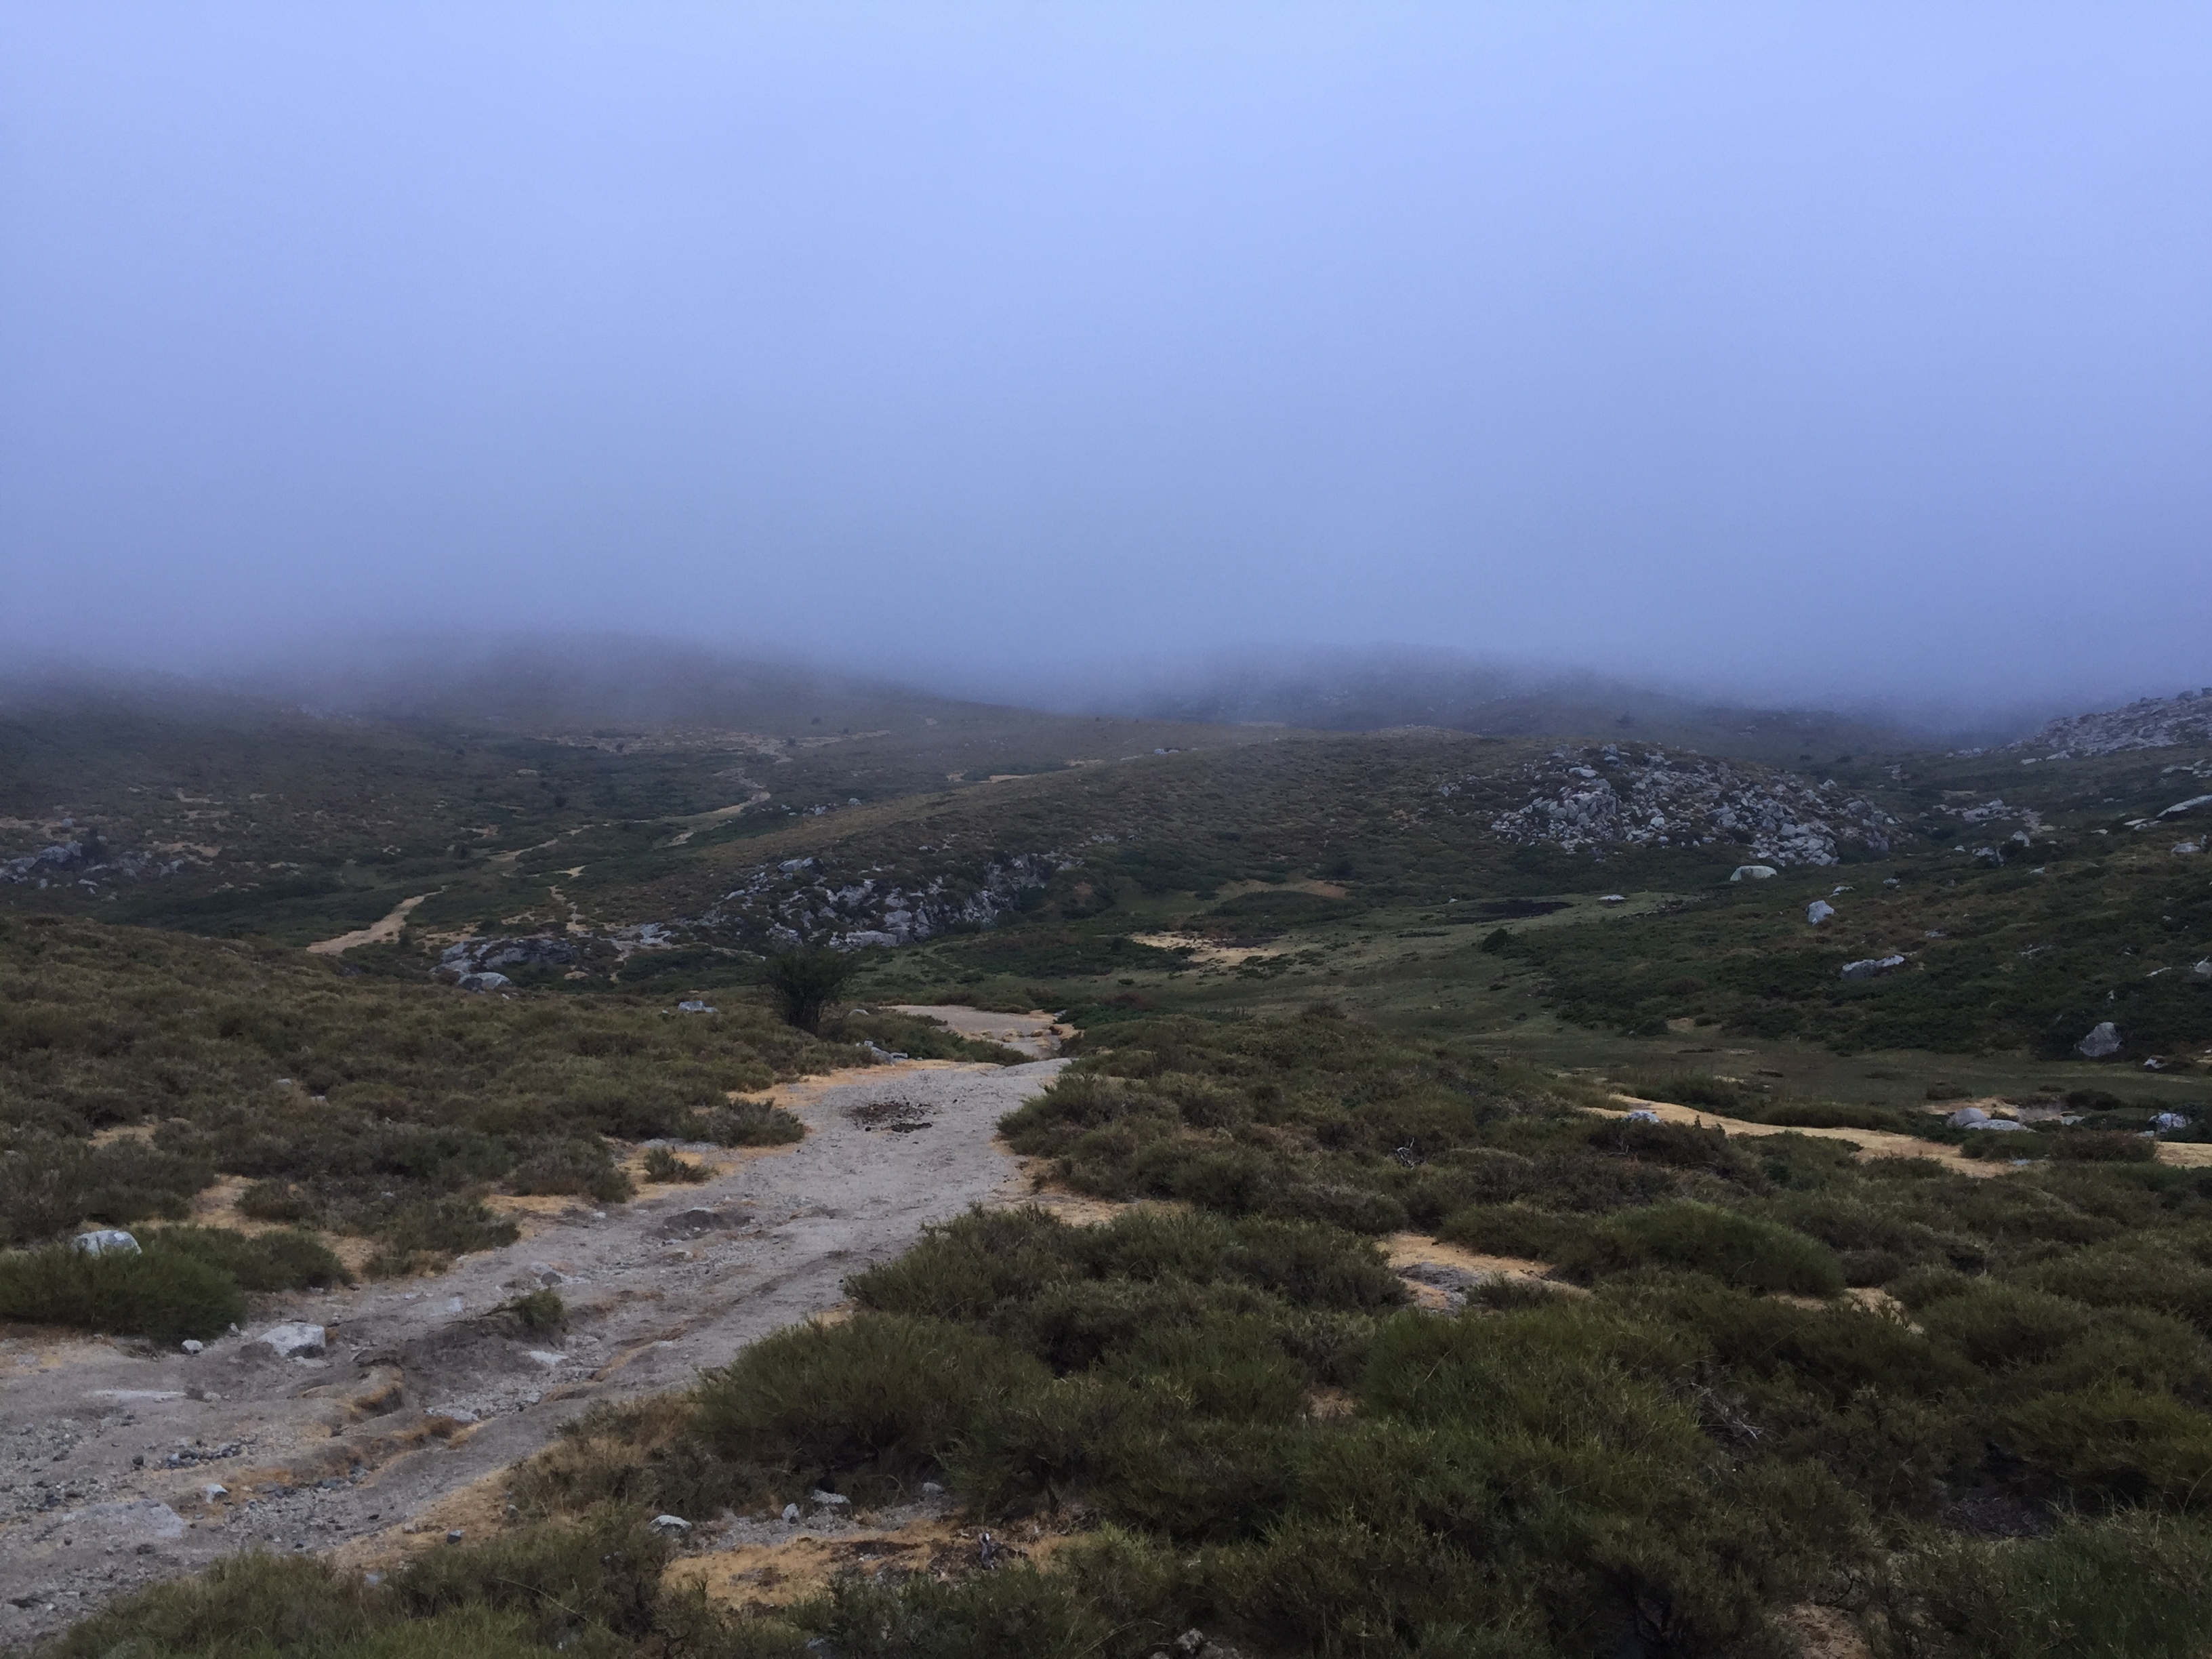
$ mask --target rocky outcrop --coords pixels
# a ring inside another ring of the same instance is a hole
[[[2048,760],[2081,758],[2128,751],[2192,744],[2212,745],[2212,686],[2165,699],[2145,698],[2118,709],[2083,714],[2052,722],[2033,735],[2008,746],[2011,749]]]
[[[0,881],[45,889],[61,883],[95,889],[105,883],[167,877],[204,861],[186,854],[164,858],[143,851],[116,851],[105,846],[95,833],[80,838],[51,844],[32,854],[0,860]]]
[[[758,866],[701,916],[679,924],[688,933],[757,949],[785,948],[798,944],[822,944],[842,949],[911,944],[953,929],[988,927],[1015,909],[1023,894],[1042,889],[1076,860],[1055,852],[1003,856],[968,872],[941,872],[924,882],[900,881],[874,869],[842,875],[811,857]]]
[[[1608,848],[1732,844],[1745,848],[1760,864],[1780,866],[1834,865],[1841,845],[1856,844],[1872,853],[1886,853],[1897,821],[1870,802],[1849,795],[1832,782],[1816,784],[1744,763],[1651,749],[1628,750],[1609,744],[1580,750],[1557,749],[1524,769],[1532,793],[1525,804],[1493,819],[1492,830],[1512,841],[1601,854]]]

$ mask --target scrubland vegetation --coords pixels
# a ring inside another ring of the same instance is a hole
[[[969,1215],[850,1282],[854,1315],[759,1341],[682,1395],[592,1413],[514,1475],[511,1522],[370,1584],[311,1560],[252,1559],[112,1608],[66,1638],[65,1652],[400,1656],[444,1651],[1141,1658],[1194,1624],[1257,1655],[1778,1657],[1797,1651],[1813,1608],[1851,1624],[1883,1659],[2203,1655],[2212,1631],[2212,1170],[2160,1161],[2156,1140],[2201,1140],[2212,1109],[2195,1057],[2212,1044],[2212,896],[2203,868],[2124,829],[2174,794],[2162,753],[2016,775],[2013,759],[1838,769],[1902,821],[1890,853],[1730,885],[1731,845],[1575,855],[1497,840],[1485,791],[1436,792],[1508,746],[1423,733],[1255,740],[1226,752],[1047,773],[1036,755],[990,764],[1010,781],[947,791],[916,764],[854,817],[744,817],[678,843],[665,807],[599,830],[576,892],[653,917],[711,902],[742,869],[812,857],[838,882],[969,883],[979,866],[1058,848],[1066,860],[998,921],[860,958],[844,996],[1069,1011],[1078,1063],[1005,1125],[1007,1141],[1063,1188],[1135,1206],[1090,1228],[1028,1209]],[[533,980],[511,1001],[430,987],[416,943],[359,951],[364,975],[268,945],[23,920],[0,923],[0,1212],[19,1251],[0,1263],[0,1312],[185,1332],[252,1289],[327,1281],[331,1234],[374,1240],[370,1273],[415,1272],[503,1237],[492,1192],[623,1195],[613,1144],[650,1138],[771,1143],[799,1126],[742,1095],[872,1046],[939,1059],[1014,1057],[890,1012],[829,1012],[817,1039],[776,1016],[754,960],[721,943],[640,953],[620,981]],[[664,1589],[653,1515],[774,1510],[823,1486],[868,1507],[914,1493],[944,1483],[973,1522],[1067,1534],[1044,1569],[849,1581],[778,1613],[733,1612]],[[1386,1255],[1409,1235],[1527,1268],[1462,1284],[1453,1313],[1415,1306]],[[2044,817],[2025,847],[1978,859],[1960,811],[2032,781]],[[1963,1076],[2066,1116],[1997,1135],[1943,1127]],[[241,1178],[253,1249],[175,1223],[217,1176]],[[47,1243],[86,1219],[139,1227],[143,1258],[77,1257]],[[1606,1114],[1616,1087],[1775,1134]],[[1980,1161],[1868,1156],[1827,1131],[1909,1133]],[[2070,1054],[2091,1024],[2112,1019],[2129,1047],[2101,1069]],[[1901,969],[1846,981],[1844,963],[1896,951]],[[718,988],[712,1018],[669,1012],[699,988]],[[558,1328],[558,1301],[513,1311],[532,1329]],[[683,1181],[687,1159],[663,1148],[647,1175]]]
[[[821,1043],[742,1000],[712,1017],[690,1018],[634,998],[550,1006],[348,976],[339,965],[266,945],[194,940],[83,922],[0,920],[0,1231],[21,1250],[91,1223],[137,1228],[149,1248],[145,1259],[0,1256],[0,1295],[11,1316],[114,1329],[204,1334],[209,1317],[181,1287],[205,1275],[155,1261],[187,1255],[238,1291],[329,1282],[337,1259],[306,1232],[372,1239],[371,1273],[420,1272],[515,1236],[483,1200],[491,1193],[569,1194],[605,1204],[630,1195],[614,1143],[659,1137],[744,1145],[778,1145],[803,1133],[795,1119],[758,1101],[729,1097],[812,1066],[863,1060],[854,1049]],[[147,1225],[185,1218],[192,1197],[222,1176],[244,1179],[238,1212],[276,1230],[258,1233]],[[174,1316],[134,1324],[131,1297],[165,1274],[182,1274]]]

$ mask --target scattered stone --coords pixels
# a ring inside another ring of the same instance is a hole
[[[1806,919],[1808,925],[1818,926],[1836,913],[1835,908],[1825,900],[1815,900],[1807,908]]]
[[[2025,1132],[2027,1126],[2010,1119],[1990,1118],[1981,1122],[1967,1124],[1961,1127],[1974,1130],[2007,1132]]]
[[[488,971],[465,974],[455,981],[459,989],[476,993],[486,993],[509,988],[514,983],[506,975]]]
[[[255,1340],[281,1358],[319,1358],[325,1354],[326,1333],[323,1326],[300,1322],[290,1322],[272,1327]]]
[[[2075,1051],[2086,1058],[2101,1059],[2118,1052],[2122,1046],[2122,1041],[2113,1023],[2107,1021],[2097,1024],[2075,1046]]]
[[[678,1012],[689,1014],[714,1014],[719,1012],[718,1008],[699,1000],[687,1000],[677,1005]]]
[[[1978,1107],[1966,1107],[1952,1113],[1945,1121],[1948,1127],[1960,1129],[1979,1127],[1990,1121],[1987,1112]]]
[[[189,1355],[197,1355],[204,1351],[204,1344],[196,1339],[185,1339],[181,1344],[182,1352]]]
[[[1863,959],[1844,964],[1840,970],[1841,977],[1849,980],[1865,980],[1891,971],[1905,963],[1906,958],[1900,953],[1880,958]]]
[[[2166,1132],[2184,1130],[2190,1127],[2190,1120],[2181,1114],[2168,1111],[2157,1114],[2151,1119],[2151,1126],[2154,1130]]]
[[[822,1489],[816,1489],[810,1492],[810,1502],[833,1508],[850,1507],[850,1500],[848,1497]]]
[[[653,1530],[664,1537],[680,1538],[692,1531],[692,1522],[672,1514],[662,1514],[654,1517],[649,1524]]]
[[[1662,1121],[1658,1112],[1648,1107],[1640,1107],[1632,1110],[1627,1114],[1626,1121],[1657,1124]]]
[[[127,1231],[117,1229],[100,1229],[76,1235],[71,1241],[73,1248],[88,1255],[98,1256],[108,1254],[140,1254],[140,1245],[133,1235]]]
[[[1736,866],[1729,878],[1731,882],[1765,880],[1777,876],[1779,872],[1775,867],[1759,864]]]

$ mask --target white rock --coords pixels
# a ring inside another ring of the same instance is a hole
[[[680,1002],[677,1006],[678,1012],[692,1014],[714,1014],[719,1012],[717,1008],[708,1004],[702,1000],[691,1000]]]
[[[1835,908],[1825,900],[1815,900],[1807,908],[1806,919],[1808,925],[1817,926],[1835,914]]]
[[[1964,1127],[1975,1130],[2008,1132],[2024,1132],[2026,1126],[2012,1120],[1992,1118],[1982,1122],[1967,1124]]]
[[[325,1353],[326,1333],[323,1326],[300,1322],[290,1322],[272,1327],[255,1340],[268,1346],[278,1358],[319,1358]]]
[[[2163,817],[2185,814],[2203,807],[2212,805],[2212,794],[2204,794],[2185,799],[2163,810],[2160,816]]]
[[[2204,979],[2212,980],[2212,957],[2198,961],[2191,969],[2192,976]]]
[[[1947,1126],[1955,1128],[1968,1128],[1979,1127],[1990,1121],[1987,1112],[1977,1107],[1966,1107],[1954,1112],[1946,1120]]]
[[[218,1483],[209,1483],[201,1489],[204,1501],[211,1504],[229,1496],[228,1489]]]
[[[483,993],[509,988],[514,982],[507,975],[494,971],[481,971],[463,975],[456,981],[457,988],[469,992]]]
[[[181,1344],[182,1351],[189,1355],[195,1355],[204,1352],[204,1344],[196,1339],[185,1339]]]
[[[1650,1108],[1637,1108],[1628,1112],[1626,1121],[1658,1123],[1662,1121],[1659,1114]]]
[[[73,1248],[87,1255],[96,1256],[110,1254],[139,1254],[141,1247],[133,1235],[127,1231],[115,1229],[100,1229],[76,1235],[71,1241]]]
[[[1864,980],[1890,971],[1904,964],[1905,958],[1903,955],[1893,955],[1881,958],[1863,959],[1844,964],[1840,970],[1841,977],[1849,980]]]
[[[800,1509],[795,1503],[787,1504],[781,1514],[781,1519],[787,1523],[795,1523],[800,1517]]]
[[[835,1508],[849,1506],[850,1501],[846,1496],[820,1489],[816,1489],[810,1492],[810,1499],[814,1503]]]
[[[2154,1115],[2151,1121],[2152,1127],[2156,1130],[2170,1132],[2185,1129],[2189,1127],[2190,1120],[2181,1114],[2172,1112],[2162,1112]]]
[[[2113,1022],[2099,1022],[2075,1046],[2076,1052],[2087,1058],[2103,1058],[2116,1053],[2122,1046],[2122,1041]]]
[[[1731,882],[1739,882],[1746,880],[1763,880],[1775,877],[1779,872],[1775,867],[1765,865],[1747,865],[1736,867],[1729,878]]]
[[[1598,902],[1603,904],[1619,904],[1626,902],[1626,896],[1616,893],[1601,896]]]
[[[671,1514],[663,1514],[656,1516],[649,1523],[653,1530],[665,1537],[680,1537],[689,1534],[693,1525],[682,1517]]]
[[[533,1350],[526,1352],[526,1358],[536,1363],[550,1369],[566,1363],[568,1358],[564,1352]]]

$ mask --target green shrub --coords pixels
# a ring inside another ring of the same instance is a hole
[[[1438,1237],[1481,1253],[1543,1261],[1555,1261],[1588,1228],[1579,1218],[1563,1217],[1530,1205],[1516,1203],[1505,1205],[1475,1205],[1454,1212],[1438,1230]]]
[[[204,1262],[230,1275],[244,1291],[264,1292],[350,1285],[354,1278],[331,1250],[309,1235],[290,1229],[276,1229],[253,1236],[226,1229],[186,1226],[163,1229],[140,1236],[142,1244],[150,1254],[178,1253]]]
[[[2087,1493],[2135,1502],[2163,1501],[2193,1507],[2212,1506],[2212,1417],[2162,1392],[2115,1382],[2076,1392],[2047,1394],[2009,1409],[2000,1421],[2000,1437],[2021,1455]]]
[[[441,1270],[456,1256],[512,1243],[520,1235],[518,1226],[495,1215],[478,1200],[455,1198],[408,1204],[385,1218],[375,1231],[380,1246],[366,1266],[371,1278],[388,1278]]]
[[[803,947],[770,957],[763,968],[763,981],[779,1002],[787,1021],[810,1034],[818,1031],[825,1012],[860,963],[854,956],[823,947]]]
[[[279,1224],[297,1224],[315,1218],[320,1207],[313,1195],[302,1187],[289,1181],[264,1181],[252,1183],[240,1194],[236,1206],[240,1213],[252,1219]]]
[[[163,1343],[216,1335],[246,1316],[244,1296],[229,1273],[180,1251],[112,1252],[94,1256],[65,1243],[0,1255],[0,1317],[121,1334],[142,1335]]]
[[[2212,1642],[2212,1600],[2203,1590],[2212,1580],[2212,1529],[2152,1514],[2125,1510],[2104,1519],[2067,1518],[2050,1538],[1984,1540],[1953,1534],[1935,1535],[1902,1559],[1902,1574],[1908,1599],[1895,1620],[1911,1651],[1939,1659],[2200,1659]]]
[[[1041,1385],[1045,1375],[1037,1363],[999,1339],[960,1325],[866,1311],[841,1324],[812,1322],[773,1334],[745,1349],[729,1366],[706,1375],[696,1393],[697,1431],[714,1450],[758,1471],[763,1479],[816,1482],[843,1471],[894,1475],[935,1463],[986,1410],[994,1409],[1018,1388]]]
[[[1835,1254],[1816,1240],[1773,1222],[1705,1204],[1680,1201],[1610,1216],[1566,1248],[1559,1264],[1563,1273],[1585,1280],[1650,1261],[1699,1271],[1739,1288],[1819,1296],[1838,1295],[1844,1287],[1844,1273]]]
[[[697,1137],[726,1147],[793,1145],[804,1138],[805,1127],[795,1115],[766,1103],[743,1099],[699,1115],[694,1126]]]
[[[1984,1284],[1923,1306],[1918,1318],[1929,1338],[1952,1347],[1984,1370],[2004,1370],[2042,1364],[2084,1334],[2094,1322],[2090,1310],[2078,1303],[2014,1285]]]
[[[503,1305],[505,1310],[515,1315],[526,1329],[536,1333],[558,1331],[566,1322],[566,1304],[556,1291],[542,1289],[519,1296]]]
[[[122,1227],[149,1218],[179,1218],[187,1212],[189,1199],[213,1179],[214,1170],[204,1160],[167,1152],[137,1139],[123,1139],[99,1147],[46,1135],[31,1135],[0,1155],[0,1244],[25,1244],[70,1232],[88,1220]]]
[[[604,1140],[578,1137],[545,1143],[514,1167],[507,1181],[512,1191],[522,1194],[587,1196],[601,1203],[620,1203],[632,1196],[633,1188],[628,1176],[617,1166]]]
[[[1018,1655],[1024,1659],[1089,1659],[1106,1647],[1115,1633],[1058,1579],[1020,1565],[951,1583],[918,1573],[896,1587],[880,1586],[855,1577],[839,1579],[823,1596],[795,1609],[795,1617],[842,1659],[988,1659]]]
[[[715,1173],[705,1165],[684,1158],[664,1146],[647,1148],[641,1166],[647,1179],[656,1182],[698,1184],[710,1181]]]

